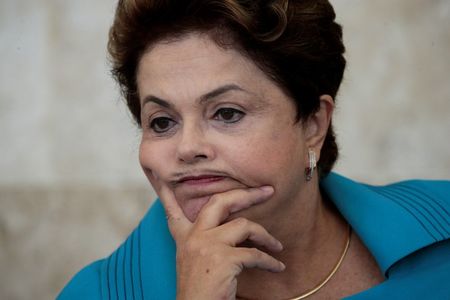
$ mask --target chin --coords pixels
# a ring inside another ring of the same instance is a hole
[[[199,198],[187,200],[183,201],[183,204],[180,204],[182,208],[184,214],[189,221],[194,222],[195,222],[202,209],[207,203],[211,197],[212,196],[207,196]]]
[[[201,198],[186,200],[182,208],[184,214],[189,221],[195,222],[204,206],[207,204],[211,196],[201,197]],[[225,223],[238,218],[245,218],[254,221],[263,219],[265,214],[262,209],[265,203],[258,204],[260,205],[250,207],[231,214],[221,223]]]

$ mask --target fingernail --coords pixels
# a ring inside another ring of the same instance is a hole
[[[277,241],[277,248],[279,251],[283,250],[283,246],[281,242],[279,241]]]
[[[263,186],[259,188],[261,189],[260,190],[264,192],[266,194],[270,194],[274,192],[274,190],[272,186]]]
[[[286,269],[286,268],[285,264],[280,261],[281,269],[282,271]]]

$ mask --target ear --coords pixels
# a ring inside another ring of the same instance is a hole
[[[306,145],[308,149],[312,149],[316,154],[318,161],[320,157],[320,152],[330,125],[331,120],[334,109],[334,102],[333,98],[329,95],[322,95],[320,98],[320,105],[319,110],[310,117],[308,119],[304,124],[305,128],[305,135]]]

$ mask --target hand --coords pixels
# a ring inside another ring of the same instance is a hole
[[[203,207],[194,223],[190,222],[185,216],[174,195],[168,188],[160,188],[160,198],[166,210],[169,228],[176,243],[177,253],[177,300],[184,300],[192,299],[201,300],[228,299],[234,300],[236,296],[237,282],[236,278],[244,268],[257,268],[273,272],[282,272],[285,268],[284,264],[268,254],[256,248],[236,247],[241,243],[248,240],[259,246],[263,246],[269,251],[277,252],[282,250],[282,245],[260,225],[243,218],[239,218],[223,223],[231,214],[260,203],[268,199],[273,193],[273,188],[268,186],[259,188],[237,189],[213,195],[207,204]]]

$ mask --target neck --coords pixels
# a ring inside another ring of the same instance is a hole
[[[307,291],[322,281],[333,268],[341,253],[347,238],[347,225],[343,219],[328,200],[324,200],[318,187],[318,183],[312,180],[302,192],[301,197],[295,197],[295,201],[290,201],[290,206],[284,209],[280,208],[270,220],[262,225],[278,239],[282,242],[284,249],[281,253],[269,253],[286,264],[286,270],[277,274],[254,269],[245,269],[239,277],[238,294],[242,296],[254,299],[282,299],[289,298]]]

